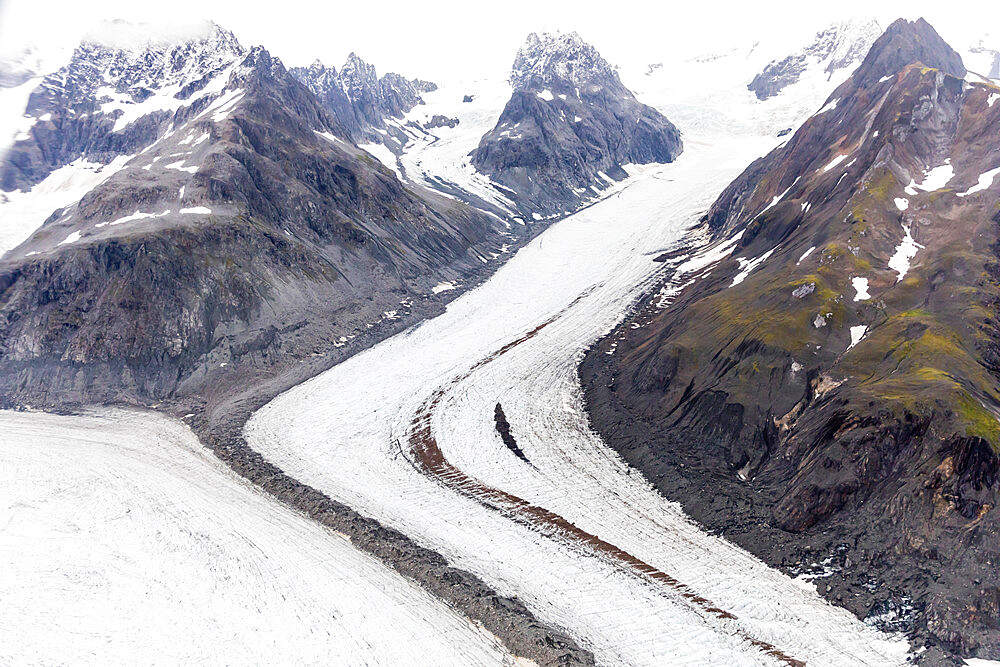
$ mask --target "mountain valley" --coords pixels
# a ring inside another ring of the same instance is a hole
[[[0,506],[9,576],[0,577],[0,594],[9,604],[0,663],[341,661],[347,664],[658,665],[981,665],[1000,658],[997,497],[1000,468],[1000,180],[1000,45],[987,36],[952,45],[924,19],[885,21],[882,15],[778,30],[676,49],[642,44],[644,61],[604,33],[519,31],[505,71],[450,78],[384,70],[378,43],[286,59],[287,43],[252,45],[212,20],[173,25],[104,20],[59,55],[29,45],[0,59],[0,458],[5,464]]]

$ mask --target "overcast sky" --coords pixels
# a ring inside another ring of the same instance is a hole
[[[1000,35],[1000,3],[976,1],[883,3],[853,0],[817,3],[797,2],[688,2],[616,0],[612,2],[516,0],[482,3],[453,1],[367,2],[284,0],[277,2],[255,2],[244,0],[45,0],[0,0],[0,52],[10,52],[29,42],[46,48],[55,44],[75,45],[84,31],[103,19],[121,18],[135,23],[209,19],[234,32],[245,46],[261,44],[289,65],[307,64],[318,58],[338,67],[352,50],[383,71],[396,71],[409,76],[440,80],[506,72],[527,32],[543,30],[576,30],[614,64],[631,64],[668,61],[677,54],[694,55],[756,40],[799,38],[836,21],[856,16],[874,16],[883,27],[899,16],[914,19],[924,15],[959,51],[988,31]]]

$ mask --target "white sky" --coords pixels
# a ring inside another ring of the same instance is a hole
[[[796,43],[830,23],[855,16],[874,16],[884,27],[900,16],[911,19],[925,16],[958,51],[985,33],[1000,34],[1000,3],[963,0],[950,2],[909,0],[905,3],[876,3],[859,0],[813,3],[799,1],[749,2],[592,1],[504,0],[488,3],[445,1],[320,2],[301,0],[262,2],[239,0],[0,0],[0,52],[11,52],[30,42],[45,48],[75,45],[84,31],[104,19],[120,18],[134,22],[175,22],[179,20],[209,19],[234,32],[245,46],[261,44],[289,65],[305,65],[317,58],[338,68],[352,49],[382,72],[391,71],[435,81],[507,73],[516,51],[528,32],[543,30],[576,30],[613,64],[630,65],[671,60],[672,53],[689,56],[776,37]]]

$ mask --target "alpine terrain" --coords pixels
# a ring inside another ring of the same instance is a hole
[[[38,7],[0,11],[0,232],[0,663],[20,664],[650,665],[979,665],[1000,658],[998,479],[1000,472],[1000,93],[998,44],[974,26],[957,52],[925,19],[853,18],[818,27],[804,11],[731,26],[698,6],[649,40],[656,17],[610,6],[597,23],[565,8],[566,32],[536,31],[551,8],[502,16],[443,14],[440,7],[329,8],[289,3],[277,10],[225,12],[219,3],[134,10],[163,20],[71,26],[75,5],[52,27]],[[107,14],[106,0],[96,0],[87,17]]]
[[[34,123],[17,137],[2,166],[6,253],[0,265],[0,368],[5,396],[34,401],[142,400],[213,392],[242,366],[269,367],[328,348],[327,341],[346,342],[415,308],[442,279],[475,275],[484,268],[482,259],[512,240],[503,221],[423,189],[404,188],[391,172],[353,143],[368,97],[337,116],[263,48],[243,49],[231,34],[210,23],[201,35],[179,41],[149,41],[140,27],[111,23],[81,44],[65,67],[44,79],[28,100],[26,113]]]
[[[679,500],[692,517],[791,573],[810,577],[824,594],[876,627],[909,632],[941,651],[997,657],[1000,590],[992,573],[999,544],[995,512],[1000,441],[995,317],[998,207],[992,178],[999,172],[1000,88],[987,78],[968,74],[960,56],[924,21],[899,20],[877,39],[859,67],[785,143],[749,166],[716,200],[702,220],[718,249],[718,261],[691,272],[676,271],[661,289],[652,291],[618,329],[591,350],[581,367],[592,424],[628,462],[642,471],[666,497]],[[656,258],[672,266],[684,265],[686,250]]]

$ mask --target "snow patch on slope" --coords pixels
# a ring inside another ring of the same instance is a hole
[[[58,245],[64,245],[71,244],[75,243],[80,240],[81,236],[81,231],[73,231],[62,241]]]
[[[744,281],[754,269],[765,262],[771,255],[774,251],[774,248],[764,253],[759,257],[750,260],[740,257],[736,258],[741,270],[732,280],[730,287],[736,286]]]
[[[856,293],[854,299],[855,302],[867,300],[871,298],[869,292],[869,282],[867,278],[863,277],[852,277],[851,280],[852,286]]]
[[[915,242],[911,234],[910,226],[902,225],[905,235],[901,242],[896,247],[893,255],[888,262],[888,268],[897,272],[897,283],[903,280],[910,267],[911,261],[923,246]]]
[[[817,115],[830,111],[835,110],[840,99],[834,99],[829,102],[822,108],[817,112]]]
[[[373,156],[396,175],[399,180],[403,181],[403,175],[398,166],[396,155],[390,151],[383,143],[371,143],[358,146]]]
[[[917,190],[928,192],[936,191],[944,187],[954,176],[954,170],[948,158],[944,164],[929,170],[924,173],[922,182],[918,184],[915,180],[911,179],[911,182],[903,189],[907,194],[914,196],[918,194]]]
[[[849,156],[845,154],[846,155],[839,155],[831,160],[831,161],[822,168],[822,170],[824,173],[828,172],[834,168]]]
[[[57,209],[70,205],[121,169],[134,156],[119,156],[107,165],[93,163],[81,158],[52,172],[48,177],[27,192],[17,191],[0,193],[0,256],[26,240]]]
[[[972,186],[967,190],[961,193],[957,193],[957,196],[961,197],[965,197],[987,189],[991,186],[995,178],[1000,172],[1000,167],[999,167],[983,173],[979,176],[977,184]]]
[[[850,350],[858,344],[865,336],[868,330],[867,325],[858,325],[850,327],[850,331],[851,341],[845,352]]]
[[[169,210],[158,213],[144,213],[137,210],[132,214],[121,217],[112,221],[99,223],[94,227],[101,228],[108,225],[113,226],[124,224],[131,221],[161,217],[168,215],[170,212]]]

